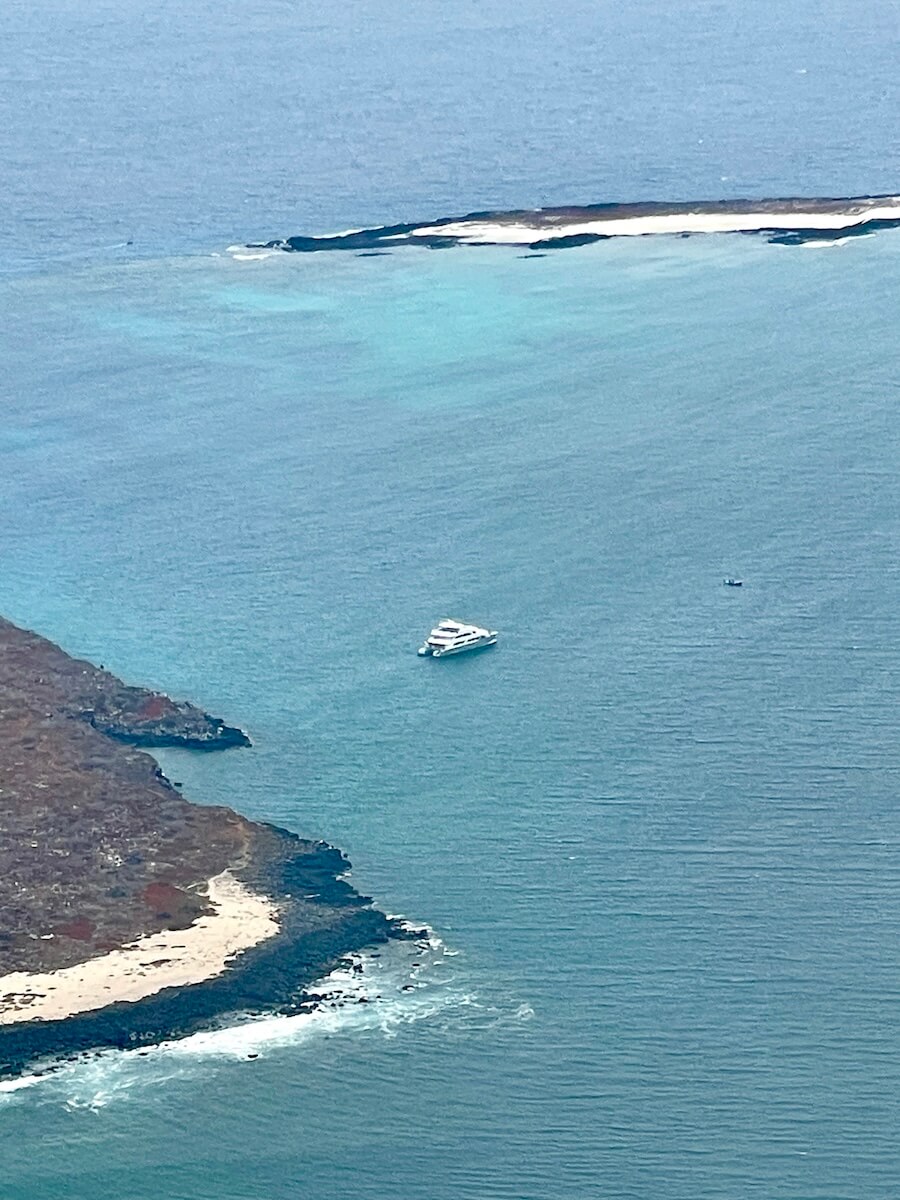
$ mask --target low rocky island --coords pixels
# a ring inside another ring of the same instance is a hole
[[[882,195],[839,198],[789,198],[720,200],[671,203],[654,201],[627,203],[612,202],[518,210],[489,210],[448,217],[352,230],[332,235],[296,235],[248,245],[242,249],[264,252],[274,250],[292,252],[351,251],[363,256],[383,254],[404,246],[418,246],[434,250],[460,246],[512,246],[537,251],[571,248],[620,237],[681,236],[733,233],[762,235],[772,242],[790,245],[857,237],[900,226],[900,195]]]
[[[35,1063],[102,1047],[134,1047],[208,1028],[234,1014],[298,1011],[309,1003],[303,990],[352,952],[408,933],[377,910],[343,878],[350,864],[337,849],[240,816],[229,808],[194,805],[184,798],[142,747],[179,746],[205,751],[250,745],[245,733],[185,702],[123,683],[104,669],[72,658],[56,645],[0,618],[0,1077],[16,1074]]]

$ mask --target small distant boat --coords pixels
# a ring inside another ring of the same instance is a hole
[[[418,650],[418,656],[440,657],[483,648],[496,644],[498,633],[494,631],[451,619],[442,619],[431,632],[425,642]]]
[[[740,578],[728,577],[723,580],[724,586],[731,587],[743,587],[743,582]]]

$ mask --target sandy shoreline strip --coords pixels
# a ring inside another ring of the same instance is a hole
[[[222,973],[235,955],[275,935],[279,929],[277,907],[271,900],[250,890],[227,870],[208,880],[208,895],[217,911],[201,918],[187,929],[167,930],[147,936],[120,949],[55,972],[29,974],[22,971],[0,976],[0,1025],[31,1021],[61,1019],[119,1002],[134,1002],[171,987],[182,987],[206,981]]]
[[[529,244],[555,238],[587,235],[620,236],[643,236],[655,234],[698,234],[802,229],[839,230],[874,221],[900,221],[900,201],[892,197],[884,202],[865,205],[849,205],[846,209],[829,211],[801,210],[742,211],[737,205],[732,211],[710,212],[681,212],[626,216],[604,214],[582,220],[575,219],[550,224],[537,218],[532,226],[527,221],[507,222],[475,219],[417,228],[410,234],[399,236],[397,240],[420,237],[450,237],[469,244]]]

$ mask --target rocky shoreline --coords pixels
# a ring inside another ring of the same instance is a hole
[[[339,877],[350,865],[337,849],[320,842],[312,852],[290,853],[290,847],[301,840],[277,827],[268,827],[273,837],[282,837],[288,854],[280,864],[261,864],[259,883],[264,881],[271,895],[282,898],[313,887],[323,907],[335,906],[336,920],[312,928],[301,909],[282,906],[282,932],[268,942],[244,952],[228,971],[201,984],[167,990],[134,1003],[119,1003],[58,1021],[25,1021],[0,1028],[0,1079],[44,1071],[86,1053],[106,1049],[135,1049],[182,1037],[252,1015],[297,1013],[311,1009],[316,1002],[306,991],[353,953],[393,940],[426,936],[426,931],[411,932],[399,921],[387,918]]]
[[[124,684],[103,669],[71,658],[51,642],[0,619],[0,1015],[0,1078],[18,1075],[35,1065],[99,1049],[137,1047],[188,1035],[243,1014],[300,1012],[312,1004],[305,990],[354,952],[396,938],[417,937],[379,911],[344,878],[350,865],[339,850],[268,824],[249,821],[229,809],[192,805],[177,792],[151,757],[128,746],[177,745],[206,750],[250,745],[246,734],[184,702]],[[215,975],[186,986],[153,988],[154,962],[146,963],[147,995],[130,1003],[98,998],[90,1008],[58,1020],[28,1019],[28,997],[5,992],[3,981],[31,973],[61,972],[129,945],[147,935],[214,923],[216,914],[205,884],[224,870],[275,906],[278,925],[275,935],[241,949]]]
[[[419,222],[408,222],[356,230],[332,235],[297,235],[248,244],[245,249],[260,251],[273,250],[300,253],[348,250],[362,256],[384,254],[403,246],[417,246],[434,250],[462,246],[511,246],[534,251],[571,248],[625,236],[686,236],[711,233],[736,233],[765,236],[770,242],[788,245],[861,236],[900,226],[900,195],[837,198],[787,198],[698,201],[689,203],[646,202],[575,205],[519,210],[489,210]]]

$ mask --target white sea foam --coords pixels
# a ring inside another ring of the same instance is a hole
[[[865,233],[863,234],[832,238],[819,240],[819,239],[808,241],[802,243],[803,248],[808,249],[822,249],[839,247],[866,239],[875,237],[875,233]]]
[[[283,254],[283,250],[277,246],[263,246],[231,245],[226,248],[226,252],[235,261],[259,261],[274,257],[279,257]],[[325,242],[346,237],[365,232],[374,232],[361,229],[349,229],[326,235],[322,235],[316,239]]]
[[[283,252],[276,248],[269,248],[251,249],[246,246],[229,246],[226,251],[231,257],[233,261],[262,261],[273,257],[280,256]]]
[[[317,1002],[312,1009],[292,1016],[276,1015],[237,1019],[230,1025],[138,1050],[105,1050],[56,1067],[41,1074],[32,1074],[0,1083],[0,1105],[19,1102],[32,1093],[39,1102],[62,1103],[70,1109],[96,1110],[144,1089],[213,1069],[217,1061],[251,1061],[296,1048],[310,1049],[326,1038],[349,1037],[397,1038],[407,1026],[430,1021],[484,1025],[527,1020],[534,1014],[529,1005],[516,1001],[501,1004],[483,1001],[455,960],[458,954],[429,929],[421,939],[388,943],[374,950],[348,956],[337,969],[307,991]],[[421,927],[407,925],[413,933]]]

